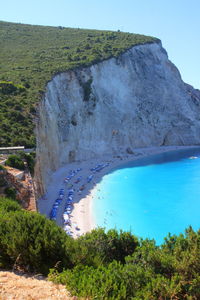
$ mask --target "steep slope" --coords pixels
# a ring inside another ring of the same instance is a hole
[[[58,72],[64,71],[78,67],[88,66],[96,62],[118,55],[134,45],[146,43],[156,40],[155,38],[142,35],[108,31],[76,29],[71,28],[29,25],[4,22],[0,22],[0,91],[0,99],[1,103],[0,112],[0,146],[6,146],[23,145],[30,148],[35,146],[34,125],[34,120],[37,104],[40,100],[44,90],[47,81],[51,80],[52,76]]]
[[[104,154],[115,154],[121,152],[126,152],[128,148],[168,145],[195,145],[200,143],[200,92],[185,84],[182,80],[178,70],[168,59],[166,51],[162,47],[159,41],[149,44],[134,46],[116,58],[112,58],[85,68],[80,68],[56,75],[47,85],[44,97],[39,106],[38,122],[36,127],[37,147],[37,162],[36,171],[37,181],[42,184],[38,186],[41,194],[45,190],[51,172],[66,163],[71,161],[85,159]]]

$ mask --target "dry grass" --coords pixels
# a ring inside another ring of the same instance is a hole
[[[42,277],[37,277],[25,275],[18,275],[12,272],[0,271],[0,300],[42,300],[44,299],[49,300],[53,299],[58,300],[56,299],[63,300],[74,300],[78,298],[74,297],[70,297],[69,293],[66,291],[65,286],[59,284],[54,284],[46,280]]]

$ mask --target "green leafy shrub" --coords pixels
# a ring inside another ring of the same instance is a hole
[[[51,221],[36,213],[32,213],[24,211],[16,211],[12,213],[1,214],[0,221],[0,265],[3,267],[8,267],[13,265],[17,261],[18,265],[29,271],[40,272],[44,274],[47,274],[49,270],[59,262],[61,267],[71,267],[70,254],[68,251],[68,245],[72,239],[65,234],[65,232]]]
[[[26,90],[25,87],[19,84],[14,84],[13,82],[1,81],[0,82],[0,93],[5,94],[3,95],[17,94],[25,91]]]
[[[27,153],[23,152],[25,151],[22,151],[18,152],[18,157],[21,159],[26,161],[27,163],[28,168],[31,174],[33,175],[34,173],[35,160],[36,154],[35,152]]]
[[[11,187],[6,187],[4,191],[4,192],[6,196],[7,197],[15,200],[16,198],[16,192],[15,188]]]
[[[25,159],[27,163],[29,170],[32,175],[34,174],[35,161],[36,153],[34,152],[29,153],[31,154],[26,154],[25,157]]]
[[[114,260],[109,264],[100,264],[96,266],[89,266],[86,264],[79,265],[70,270],[66,270],[60,273],[52,269],[49,275],[49,279],[57,283],[65,284],[68,290],[74,295],[81,297],[89,297],[89,299],[103,299],[107,300],[112,299],[155,300],[159,299],[164,300],[176,299],[177,300],[187,299],[195,300],[200,299],[200,231],[194,232],[190,226],[185,232],[185,235],[181,234],[178,236],[168,236],[162,246],[156,246],[154,240],[143,240],[135,249],[133,253],[125,258],[125,263],[119,262]],[[96,252],[99,252],[99,248],[96,248]],[[93,233],[93,239],[95,240]]]
[[[146,300],[169,299],[183,300],[188,299],[196,300],[200,298],[200,230],[196,232],[190,227],[186,229],[185,234],[169,236],[165,239],[165,244],[156,247],[154,240],[141,240],[139,244],[137,239],[129,233],[111,230],[106,233],[101,227],[75,240],[67,236],[64,231],[55,224],[39,214],[22,211],[19,205],[15,201],[0,197],[0,267],[7,268],[17,264],[27,270],[48,274],[50,267],[49,279],[57,283],[65,284],[68,290],[74,295],[91,299],[114,300],[142,299]],[[61,271],[64,266],[65,270]]]
[[[3,213],[16,211],[20,211],[21,209],[20,205],[15,201],[8,198],[2,197],[0,197],[0,213],[2,213],[3,211]]]
[[[123,265],[115,261],[107,266],[99,266],[98,268],[77,266],[72,270],[67,270],[60,274],[52,271],[49,276],[49,279],[57,283],[65,284],[67,289],[69,289],[72,295],[76,295],[80,297],[90,297],[90,299],[102,299],[125,300],[129,298],[128,292],[126,288],[129,282],[126,281],[123,275]]]
[[[12,154],[14,155],[9,155],[7,161],[6,159],[5,165],[15,168],[19,169],[20,170],[24,170],[25,167],[24,164],[23,160],[21,159],[19,155]]]
[[[5,169],[1,164],[0,166],[0,171],[6,170]]]
[[[76,249],[72,256],[74,264],[81,264],[91,266],[97,266],[102,264],[106,264],[115,260],[123,262],[125,261],[125,257],[133,253],[138,244],[137,238],[128,232],[124,232],[115,230],[109,230],[106,234],[103,228],[93,230],[92,232],[86,234],[75,241]]]

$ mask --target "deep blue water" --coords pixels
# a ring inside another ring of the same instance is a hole
[[[93,204],[93,211],[96,224],[107,229],[114,228],[126,230],[131,230],[132,233],[143,238],[154,238],[158,244],[162,243],[164,238],[168,233],[175,234],[183,233],[185,228],[190,225],[196,230],[200,228],[200,148],[187,151],[182,150],[151,156],[136,161],[125,165],[119,169],[114,170],[110,173],[104,176],[98,185]],[[192,156],[197,156],[197,159],[188,159]]]

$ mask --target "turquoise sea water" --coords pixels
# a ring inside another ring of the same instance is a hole
[[[190,225],[196,230],[200,228],[200,148],[187,151],[182,150],[156,155],[141,159],[123,166],[119,169],[114,170],[110,173],[104,176],[98,185],[93,202],[93,211],[96,224],[107,229],[114,228],[126,230],[131,230],[132,233],[143,238],[154,238],[158,244],[162,243],[164,238],[168,233],[177,234],[183,232],[186,227]],[[197,159],[188,159],[192,156],[197,156]]]

